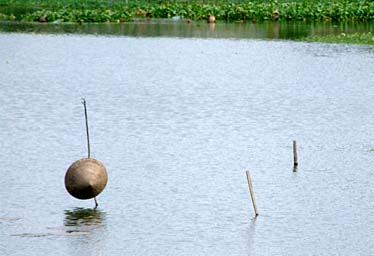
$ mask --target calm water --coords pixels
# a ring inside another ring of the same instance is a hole
[[[374,48],[366,46],[327,45],[278,41],[142,37],[0,33],[0,255],[269,255],[374,255],[374,221]],[[82,201],[72,198],[64,189],[64,176],[69,164],[87,155],[82,97],[87,99],[91,139],[91,155],[104,163],[108,170],[109,182],[103,193],[98,197],[99,207],[95,212],[93,200]],[[245,169],[250,169],[260,216],[254,218],[245,175]],[[299,169],[294,173],[292,163],[292,142],[295,138],[299,144]]]
[[[205,22],[193,22],[189,24],[184,20],[139,20],[131,23],[111,24],[72,24],[66,23],[58,24],[48,23],[48,24],[34,23],[0,22],[0,32],[29,32],[45,34],[88,34],[124,36],[149,37],[211,38],[272,39],[297,39],[313,35],[339,34],[341,33],[370,32],[374,31],[374,22],[369,22],[365,23],[349,22],[342,23],[324,22],[309,23],[307,22],[271,22],[253,23],[249,22],[241,23],[228,23],[220,22],[213,24],[208,24]]]

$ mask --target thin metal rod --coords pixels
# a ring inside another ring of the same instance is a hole
[[[84,106],[85,117],[86,127],[87,142],[88,150],[88,158],[90,158],[90,143],[89,134],[88,119],[87,110],[86,101],[83,97],[82,99],[82,103]]]
[[[98,203],[96,197],[94,197],[95,204],[95,208],[94,208],[95,210],[98,206]]]
[[[88,153],[88,158],[90,158],[90,145],[89,132],[88,119],[87,110],[86,101],[83,97],[82,99],[82,103],[84,107],[85,118],[86,128],[87,141]],[[95,206],[94,208],[95,210],[98,206],[98,203],[96,197],[94,197]]]
[[[260,215],[259,214],[256,204],[255,198],[254,195],[252,183],[250,175],[250,173],[247,169],[246,173],[249,189],[253,205],[255,213],[256,216]]]

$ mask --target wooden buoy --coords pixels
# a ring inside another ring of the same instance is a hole
[[[272,20],[274,21],[278,21],[280,16],[280,14],[278,10],[274,10],[272,16]]]
[[[215,23],[216,18],[215,17],[214,15],[210,14],[208,14],[207,18],[207,22],[210,23]]]
[[[108,178],[106,169],[102,163],[95,159],[91,158],[83,158],[73,163],[68,169],[65,176],[65,186],[68,192],[74,197],[78,199],[90,199],[95,197],[101,193],[104,189],[107,183]]]
[[[88,124],[87,110],[86,103],[85,99],[82,99],[82,104],[84,105],[84,109],[86,125],[87,144],[88,150],[88,157],[75,161],[68,169],[65,175],[65,186],[70,195],[78,199],[82,199],[82,200],[94,198],[95,202],[95,209],[98,205],[96,196],[100,194],[104,189],[107,183],[108,179],[107,171],[103,164],[99,161],[90,157],[90,144]]]

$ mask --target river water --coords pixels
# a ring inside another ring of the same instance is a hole
[[[185,19],[177,20],[168,19],[146,20],[139,19],[134,22],[114,24],[113,23],[93,24],[53,23],[28,23],[6,22],[0,22],[0,32],[23,32],[43,34],[86,34],[141,37],[165,37],[194,38],[223,38],[246,39],[298,39],[313,35],[321,36],[329,34],[351,33],[362,32],[366,33],[374,31],[374,22],[343,22],[339,23],[329,22],[265,22],[253,23],[249,22],[239,23],[229,23],[221,22],[210,24],[206,24],[206,22],[195,22],[188,23]]]
[[[80,34],[16,33],[1,32],[0,40],[0,255],[374,255],[374,221],[374,48],[369,46],[354,46],[267,40],[159,37],[105,36]],[[93,211],[94,200],[83,201],[72,198],[64,188],[64,174],[71,163],[87,155],[85,127],[82,97],[87,101],[91,141],[91,156],[102,161],[108,170],[109,180],[107,187],[98,197],[99,207]],[[245,172],[248,168],[251,173],[259,214],[255,219],[249,194]],[[298,140],[299,168],[293,169],[292,140]]]

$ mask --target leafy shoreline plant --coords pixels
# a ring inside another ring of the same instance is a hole
[[[336,35],[332,35],[318,36],[316,35],[303,38],[299,39],[301,41],[311,42],[330,43],[336,43],[353,44],[357,44],[374,45],[374,34],[373,34],[369,32],[367,33],[357,33],[349,34],[343,33]]]
[[[330,1],[326,0],[318,1],[297,0],[283,1],[265,1],[257,0],[246,2],[239,1],[235,2],[221,1],[217,1],[206,3],[199,1],[176,1],[172,2],[168,1],[151,2],[137,1],[124,1],[114,0],[110,1],[96,0],[87,0],[83,1],[71,0],[64,1],[52,0],[47,1],[35,0],[25,0],[26,4],[22,5],[21,0],[0,0],[0,20],[14,20],[28,22],[53,22],[57,21],[64,22],[94,23],[109,22],[126,22],[134,20],[134,18],[171,18],[175,16],[179,16],[186,19],[197,20],[201,20],[206,18],[208,14],[214,15],[216,20],[231,21],[261,21],[270,20],[293,21],[374,21],[374,1],[366,0],[342,0]],[[10,12],[14,9],[20,8],[24,8],[19,14]],[[1,13],[5,7],[8,13]],[[28,2],[35,4],[27,5]]]

